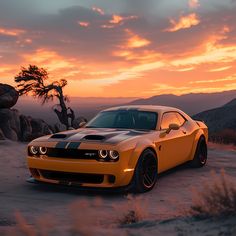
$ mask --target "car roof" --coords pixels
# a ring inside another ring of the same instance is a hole
[[[181,111],[178,109],[173,107],[165,106],[149,105],[126,105],[122,106],[112,107],[104,110],[104,111],[121,110],[130,110],[134,109],[146,111],[160,112],[175,111]]]

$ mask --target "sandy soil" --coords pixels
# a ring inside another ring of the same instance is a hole
[[[16,230],[32,230],[36,229],[40,230],[51,231],[52,235],[78,235],[72,232],[84,230],[91,235],[104,235],[104,233],[109,233],[109,235],[164,235],[236,235],[235,218],[229,218],[218,220],[196,220],[186,214],[192,202],[193,193],[192,188],[201,188],[205,180],[211,178],[210,171],[214,170],[218,173],[222,167],[225,169],[226,173],[236,181],[236,151],[234,147],[215,145],[211,144],[209,147],[209,159],[206,167],[199,169],[190,169],[185,166],[179,167],[160,176],[158,183],[152,191],[141,195],[134,196],[130,201],[126,194],[84,190],[68,187],[49,185],[28,184],[26,180],[29,176],[25,161],[26,151],[26,144],[4,141],[0,141],[0,235],[7,233],[14,235]],[[117,220],[130,209],[134,207],[138,209],[143,218],[142,222],[124,227],[120,227]],[[26,221],[25,224],[20,216],[23,216]]]

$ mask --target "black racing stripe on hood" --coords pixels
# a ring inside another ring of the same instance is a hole
[[[69,145],[67,147],[67,149],[76,149],[80,146],[81,142],[73,142],[69,143]]]
[[[55,148],[59,148],[64,149],[68,144],[68,142],[58,142],[55,147]]]

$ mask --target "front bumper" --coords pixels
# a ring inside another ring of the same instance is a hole
[[[116,162],[101,162],[94,160],[82,160],[55,158],[50,158],[43,156],[38,157],[34,157],[28,156],[27,161],[29,169],[32,175],[37,181],[41,181],[49,183],[79,186],[90,187],[96,187],[107,188],[127,186],[131,181],[134,171],[134,167],[129,167],[129,159],[126,152],[126,155],[120,158],[120,160]]]

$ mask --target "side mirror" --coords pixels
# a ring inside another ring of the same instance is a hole
[[[84,126],[88,123],[86,121],[83,121],[79,123],[79,128],[85,127]]]
[[[168,126],[170,127],[166,130],[167,135],[168,134],[172,131],[170,130],[179,130],[180,126],[178,124],[172,123]]]

